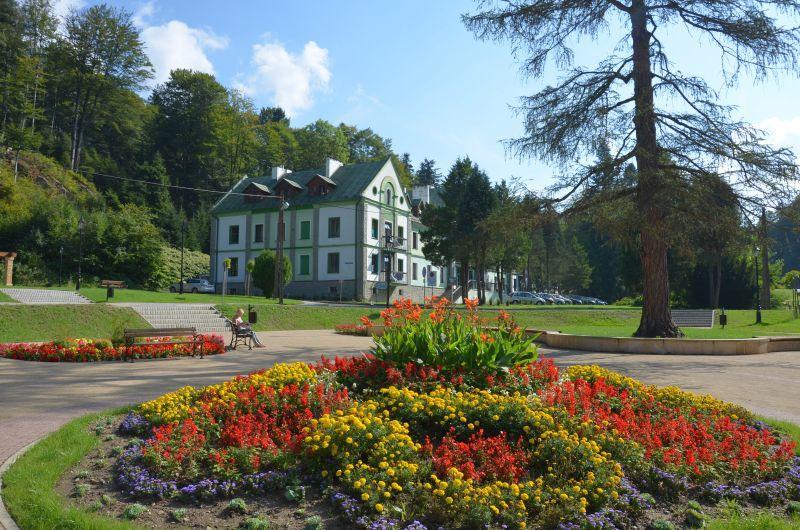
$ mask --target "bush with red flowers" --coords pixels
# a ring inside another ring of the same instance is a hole
[[[77,339],[69,339],[42,343],[22,343],[0,344],[0,357],[19,360],[49,362],[78,362],[117,361],[125,358],[126,350],[124,345],[115,345],[105,340]],[[146,338],[148,344],[129,347],[129,358],[138,359],[147,359],[190,356],[193,352],[191,344],[176,344],[170,343],[171,338]],[[225,353],[225,343],[220,335],[202,335],[204,356]]]

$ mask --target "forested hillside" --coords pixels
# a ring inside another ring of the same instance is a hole
[[[51,282],[74,273],[78,250],[79,220],[83,217],[85,246],[84,272],[89,276],[116,275],[140,285],[157,286],[158,256],[180,243],[182,227],[188,249],[208,252],[209,209],[220,195],[191,188],[223,192],[243,176],[268,173],[273,165],[295,168],[320,167],[328,155],[346,163],[372,160],[392,156],[401,178],[410,185],[409,157],[400,158],[393,153],[391,140],[364,128],[318,120],[304,127],[294,127],[280,108],[256,108],[251,100],[219,83],[211,74],[175,69],[166,83],[147,89],[153,71],[130,12],[102,4],[73,11],[60,23],[49,0],[0,0],[0,144],[4,154],[0,168],[0,248],[18,252],[17,279],[21,282]]]

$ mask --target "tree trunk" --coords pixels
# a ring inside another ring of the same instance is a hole
[[[462,303],[466,301],[469,297],[469,265],[468,261],[464,260],[460,260],[460,280],[462,292]]]
[[[722,259],[718,255],[716,266],[716,278],[714,290],[713,308],[719,308],[721,290],[722,274]]]
[[[762,308],[768,309],[771,308],[771,275],[769,267],[769,250],[768,229],[766,211],[762,208],[760,224],[761,274],[761,296],[760,294]]]
[[[669,301],[670,293],[668,274],[668,249],[665,236],[665,212],[660,204],[663,182],[658,165],[659,155],[655,121],[650,52],[651,34],[647,27],[647,9],[644,0],[633,0],[630,16],[632,25],[633,59],[632,77],[634,82],[636,151],[638,182],[636,197],[640,218],[640,249],[643,277],[643,305],[640,325],[634,336],[641,337],[677,337],[682,334],[672,320]]]

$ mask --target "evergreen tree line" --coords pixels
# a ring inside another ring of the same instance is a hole
[[[578,209],[566,215],[556,212],[550,202],[516,183],[503,181],[494,185],[479,166],[466,157],[456,161],[438,187],[442,201],[423,210],[422,219],[430,229],[422,235],[427,256],[441,265],[456,260],[460,265],[459,278],[461,290],[476,289],[482,302],[487,300],[485,279],[487,270],[498,271],[499,284],[508,272],[516,271],[524,275],[519,288],[534,291],[580,294],[636,305],[641,304],[642,280],[639,231],[633,200],[624,200],[582,211]],[[671,305],[675,307],[750,308],[756,301],[755,259],[762,257],[755,247],[765,248],[769,258],[766,273],[760,273],[759,283],[767,286],[761,302],[767,307],[770,287],[790,287],[791,277],[800,276],[800,231],[798,225],[800,197],[793,205],[766,218],[764,229],[748,225],[729,186],[720,177],[712,184],[673,190],[674,213],[668,218],[670,239],[669,272],[672,279]],[[607,174],[599,173],[592,184],[601,193],[615,182],[635,179],[636,169],[630,164],[621,172],[609,165]],[[606,145],[601,145],[597,154],[599,166],[610,154]],[[470,280],[469,269],[475,270],[474,280]]]

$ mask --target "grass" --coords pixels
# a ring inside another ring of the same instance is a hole
[[[57,528],[127,530],[137,528],[132,525],[91,513],[79,508],[70,506],[55,490],[58,479],[72,466],[76,464],[102,440],[90,431],[89,426],[106,416],[124,413],[125,408],[108,413],[87,415],[70,422],[38,443],[11,466],[3,477],[2,498],[8,511],[21,529],[48,529]]]
[[[146,328],[150,326],[132,309],[101,305],[23,305],[0,305],[0,342],[46,341],[69,338],[112,338],[121,335],[124,328]]]
[[[130,409],[126,407],[104,413],[87,415],[71,421],[35,445],[11,466],[3,478],[2,497],[7,509],[19,527],[26,530],[60,528],[103,530],[130,530],[138,528],[131,524],[113,519],[72,506],[54,490],[60,477],[100,443],[101,438],[91,432],[90,426],[109,416],[122,414]],[[783,518],[768,513],[712,520],[707,528],[714,530],[787,530],[800,527],[800,520]],[[800,443],[800,426],[786,422],[760,418],[790,436]]]
[[[166,291],[152,291],[136,289],[115,289],[115,296],[108,301],[113,303],[124,302],[146,302],[169,303],[207,303],[212,305],[221,304],[224,298],[220,294],[189,293],[179,294]],[[245,305],[250,304],[277,304],[277,300],[254,296],[232,295],[226,295],[224,299],[225,303]],[[80,290],[81,294],[94,302],[106,302],[106,289],[99,287],[85,287]],[[289,305],[300,303],[294,300],[284,300]]]
[[[640,309],[621,309],[614,307],[591,308],[587,307],[571,307],[533,306],[511,311],[513,318],[521,325],[528,328],[559,331],[566,333],[601,336],[631,336],[639,325]],[[367,315],[373,320],[379,320],[382,307],[298,306],[284,306],[255,304],[254,309],[258,314],[258,321],[254,328],[258,331],[317,329],[332,329],[335,325],[357,323],[362,315]],[[800,329],[800,320],[793,319],[791,311],[783,309],[763,310],[763,324],[754,325],[754,312],[747,310],[727,310],[729,323],[724,330],[717,325],[712,329],[687,328],[683,330],[689,338],[741,338],[798,333]],[[225,303],[216,307],[224,314],[230,317],[239,305]],[[497,316],[499,309],[484,309],[479,312],[482,318],[493,318]]]
[[[0,302],[15,302],[15,300],[14,300],[2,292],[0,292]]]

